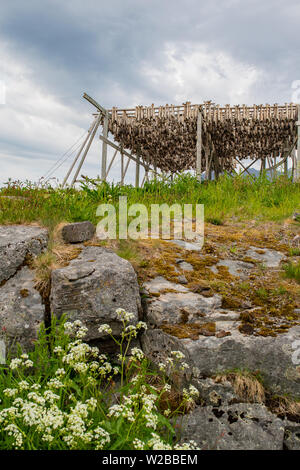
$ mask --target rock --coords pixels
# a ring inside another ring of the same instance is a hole
[[[184,284],[188,284],[188,282],[185,276],[183,275],[179,275],[177,279],[179,283]]]
[[[288,450],[300,450],[300,423],[299,423],[287,422],[289,423],[285,426],[284,441],[284,448]]]
[[[280,252],[273,250],[265,248],[263,250],[259,249],[256,247],[250,246],[246,253],[246,256],[261,262],[267,267],[270,268],[275,268],[279,266],[281,262],[282,261],[286,258],[284,254]]]
[[[184,261],[178,261],[177,263],[180,269],[184,270],[182,271],[186,271],[190,272],[194,271],[194,270],[193,266],[189,263]]]
[[[114,335],[120,335],[122,325],[116,313],[116,309],[121,308],[134,314],[133,324],[137,323],[141,308],[141,303],[136,274],[131,264],[111,251],[101,247],[84,247],[78,258],[71,261],[67,267],[57,269],[52,272],[52,283],[50,300],[52,313],[58,317],[65,313],[71,321],[79,319],[88,327],[87,341],[102,338],[108,335],[98,333],[99,325],[110,324]]]
[[[63,238],[66,243],[78,243],[86,241],[91,239],[94,235],[96,230],[94,225],[89,221],[85,221],[83,222],[79,222],[65,225],[62,230],[62,234]]]
[[[232,335],[221,338],[214,336],[209,337],[199,336],[198,339],[180,338],[166,333],[159,328],[149,329],[142,337],[142,343],[145,354],[154,362],[163,362],[172,350],[181,350],[185,355],[185,360],[190,366],[190,370],[197,370],[206,377],[210,377],[221,371],[236,369],[247,369],[253,371],[260,370],[265,386],[275,394],[289,393],[296,398],[300,398],[300,365],[295,363],[294,359],[295,353],[293,346],[299,338],[300,332],[300,326],[291,327],[286,333],[280,334],[276,337],[266,337],[251,335],[244,335],[238,331],[236,322],[231,323],[232,322],[216,322],[216,331],[224,330],[230,331]],[[173,319],[178,320],[179,312],[170,307],[171,303],[165,297],[165,304],[157,304],[149,319],[159,324],[164,317],[169,321]],[[163,315],[158,314],[158,305],[162,310]],[[201,321],[207,321],[205,316]],[[187,294],[176,294],[183,296]]]
[[[217,267],[219,266],[223,266],[227,267],[230,274],[241,278],[244,279],[248,276],[248,271],[255,266],[251,263],[247,263],[242,261],[229,259],[224,259],[226,260],[221,260],[215,265],[210,267],[210,268],[214,273],[218,273]]]
[[[157,276],[157,277],[145,283],[144,282],[144,287],[149,294],[156,294],[167,290],[169,291],[171,290],[179,292],[188,292],[187,288],[178,284],[170,282],[163,277],[161,276]]]
[[[196,293],[188,292],[167,292],[156,298],[151,299],[148,306],[148,321],[153,325],[158,326],[164,323],[175,324],[182,322],[182,316],[185,315],[185,322],[201,321],[201,317],[205,317],[205,314],[213,311],[217,308],[221,306],[221,297],[217,295],[208,298]]]
[[[173,239],[175,240],[164,240],[166,241],[174,244],[188,251],[201,251],[203,245],[203,241],[199,243],[191,242],[186,242],[188,241]]]
[[[206,379],[192,379],[192,385],[196,387],[199,392],[201,402],[206,405],[218,406],[225,405],[229,405],[241,401],[235,393],[232,385],[229,381],[225,381],[221,383],[216,383],[211,377]]]
[[[2,339],[0,339],[0,364],[5,364],[6,360],[6,345],[4,340]]]
[[[1,338],[5,343],[7,352],[11,347],[13,355],[16,348],[16,343],[19,342],[24,351],[32,350],[38,335],[38,331],[44,320],[45,309],[42,303],[41,297],[39,293],[34,287],[34,272],[25,266],[19,270],[15,276],[7,281],[0,289],[0,334]]]
[[[282,421],[274,415],[268,411],[264,405],[256,404],[236,404],[234,405],[218,407],[209,406],[205,407],[198,407],[191,413],[183,417],[182,424],[181,444],[193,439],[202,450],[283,450],[284,427]]]
[[[0,283],[7,280],[15,274],[20,267],[26,263],[27,258],[39,255],[47,246],[48,238],[48,230],[35,226],[9,225],[7,226],[0,226],[0,257],[1,261],[0,268]]]

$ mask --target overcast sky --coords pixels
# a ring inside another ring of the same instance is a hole
[[[284,103],[292,101],[298,93],[292,86],[293,81],[300,80],[299,49],[300,0],[149,0],[58,0],[2,0],[0,12],[0,98],[4,98],[1,83],[5,85],[5,103],[0,104],[0,184],[9,178],[36,181],[79,139],[90,124],[94,108],[81,97],[85,91],[107,108],[169,103],[178,104],[188,100],[198,104],[208,99],[222,104]],[[100,173],[101,145],[97,137],[82,173],[94,177]],[[55,174],[61,180],[71,162],[67,161]],[[112,174],[117,180],[117,167]]]

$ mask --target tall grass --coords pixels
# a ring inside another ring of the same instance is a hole
[[[13,199],[0,197],[0,224],[23,223],[39,222],[51,228],[62,221],[75,221],[89,220],[96,224],[98,221],[96,215],[97,206],[101,203],[113,203],[117,209],[120,196],[127,196],[128,205],[135,203],[143,203],[150,209],[151,204],[160,203],[175,204],[204,204],[206,220],[222,220],[234,216],[241,220],[245,220],[255,217],[261,220],[281,220],[291,216],[294,211],[299,210],[300,202],[300,183],[293,183],[289,178],[281,177],[271,182],[264,175],[258,178],[222,176],[219,180],[199,183],[196,178],[188,174],[182,174],[175,177],[172,182],[167,180],[157,180],[146,182],[143,188],[136,188],[131,185],[122,186],[118,184],[102,183],[98,180],[84,178],[79,189],[70,188],[64,189],[47,186],[40,188],[29,182],[9,181],[0,190],[0,196],[14,196],[19,198]]]

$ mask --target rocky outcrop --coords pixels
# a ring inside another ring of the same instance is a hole
[[[35,226],[7,225],[9,226],[0,226],[0,284],[13,276],[22,265],[26,264],[27,259],[38,255],[46,248],[48,240],[48,230]]]
[[[66,267],[54,270],[52,274],[52,285],[50,298],[52,314],[59,318],[64,313],[72,321],[78,319],[82,321],[88,329],[86,341],[104,338],[105,334],[97,332],[101,324],[109,324],[114,335],[120,335],[122,328],[122,324],[116,313],[116,309],[121,308],[134,314],[133,324],[138,321],[141,308],[139,289],[135,272],[131,264],[126,260],[121,258],[111,251],[99,246],[83,247],[81,254]]]
[[[235,369],[246,369],[254,371],[260,371],[266,386],[274,393],[289,393],[295,397],[300,397],[300,365],[294,363],[293,358],[294,353],[293,344],[300,336],[300,326],[296,326],[277,337],[256,337],[244,335],[231,328],[231,335],[219,338],[215,336],[208,337],[199,335],[198,339],[180,338],[170,335],[160,329],[150,329],[143,335],[142,342],[145,353],[155,362],[160,362],[173,350],[179,350],[183,352],[190,367],[193,372],[194,377],[211,376],[218,372]],[[223,321],[220,328],[224,329]]]
[[[89,221],[85,221],[83,222],[79,222],[65,225],[62,229],[62,237],[66,243],[78,243],[86,241],[91,239],[94,235],[96,230],[94,225]]]
[[[236,404],[231,406],[215,407],[211,406],[203,407],[198,407],[191,413],[184,417],[180,426],[181,432],[181,444],[190,440],[195,441],[201,450],[282,450],[285,429],[282,420],[270,413],[264,405],[256,404]]]
[[[5,345],[6,350],[13,354],[16,349],[16,344],[19,343],[24,351],[32,350],[38,335],[39,330],[44,321],[45,306],[42,303],[42,299],[39,293],[34,287],[34,273],[27,266],[23,267],[10,279],[0,289],[0,336]]]
[[[13,354],[16,348],[16,344],[20,343],[21,347],[26,351],[33,349],[39,329],[44,320],[45,309],[40,294],[34,287],[34,279],[35,273],[25,265],[36,256],[37,256],[46,248],[48,239],[48,234],[47,230],[34,226],[0,226],[0,318],[0,345],[2,361],[5,361],[5,352]]]

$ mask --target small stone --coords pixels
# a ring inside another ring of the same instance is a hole
[[[231,334],[231,333],[227,331],[227,332],[224,330],[220,330],[222,331],[217,332],[215,336],[218,338],[222,338],[228,336],[232,335]]]
[[[93,224],[89,221],[80,222],[69,224],[64,226],[62,230],[62,234],[63,238],[66,243],[80,243],[89,240],[94,236],[95,232],[95,228]]]
[[[179,283],[184,284],[188,284],[188,282],[185,276],[183,275],[179,275],[177,279]]]

